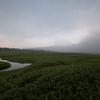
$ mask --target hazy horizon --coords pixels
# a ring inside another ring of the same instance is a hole
[[[100,0],[85,0],[87,1],[81,0],[23,0],[25,1],[19,0],[0,0],[0,47],[19,48],[24,48],[45,47],[53,47],[49,49],[65,52],[64,51],[68,52],[72,51],[73,52],[100,53],[100,4]]]

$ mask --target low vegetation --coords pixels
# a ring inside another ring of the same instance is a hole
[[[12,66],[11,65],[11,64],[7,62],[0,61],[0,70],[6,69]]]
[[[30,51],[22,52],[17,51],[19,52],[12,52],[10,55],[10,52],[0,53],[0,56],[3,58],[11,59],[19,61],[33,62],[33,64],[28,66],[24,68],[11,71],[0,72],[0,100],[100,100],[100,63],[99,58],[100,60],[100,55],[81,54],[63,53],[42,52],[34,52]]]

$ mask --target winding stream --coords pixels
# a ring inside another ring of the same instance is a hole
[[[6,60],[2,60],[2,58],[0,58],[0,62],[1,61],[7,62],[11,64],[11,67],[3,70],[0,70],[1,71],[6,71],[10,70],[19,69],[25,67],[29,65],[31,65],[31,63],[23,63],[11,62]]]

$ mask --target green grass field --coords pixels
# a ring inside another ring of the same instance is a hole
[[[53,52],[33,51],[0,51],[0,58],[12,61],[21,62],[25,62],[32,63],[32,65],[27,66],[27,67],[15,70],[9,71],[0,72],[0,100],[100,100],[100,55],[87,54],[73,53],[63,53]]]
[[[11,65],[11,64],[7,62],[0,61],[0,70],[6,69],[12,66]]]

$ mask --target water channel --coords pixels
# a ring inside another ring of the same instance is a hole
[[[29,65],[31,65],[31,63],[23,63],[11,62],[7,60],[2,60],[2,58],[0,58],[0,61],[7,62],[11,64],[11,67],[7,68],[8,69],[0,70],[1,71],[6,71],[10,70],[19,69],[25,67]]]

